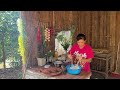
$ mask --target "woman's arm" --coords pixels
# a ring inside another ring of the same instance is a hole
[[[70,60],[72,60],[72,56],[73,55],[69,54],[67,55]]]
[[[73,58],[71,54],[68,54],[68,58],[70,59],[72,64],[73,64]]]
[[[92,58],[87,59],[83,58],[81,56],[76,58],[81,62],[91,62],[92,60]]]
[[[79,61],[84,62],[91,62],[92,60],[92,58],[86,59],[84,58]]]
[[[87,62],[91,62],[92,61],[91,57],[90,59],[81,58],[83,59],[79,58],[79,62],[78,60],[77,65],[80,63],[82,66],[83,67],[85,66],[83,65]]]

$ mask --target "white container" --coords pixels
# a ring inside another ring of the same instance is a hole
[[[44,68],[49,68],[51,66],[49,65],[45,65]]]
[[[46,63],[46,59],[44,58],[37,58],[38,62],[38,66],[44,66]]]

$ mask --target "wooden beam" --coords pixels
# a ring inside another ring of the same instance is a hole
[[[110,37],[111,35],[110,42],[110,48],[112,51],[112,56],[110,68],[110,71],[114,71],[115,67],[114,68],[115,64],[115,53],[116,55],[115,46],[115,39],[116,25],[116,11],[111,11],[109,12],[110,18]]]

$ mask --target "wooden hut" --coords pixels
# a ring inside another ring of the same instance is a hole
[[[59,32],[64,29],[65,30],[72,25],[73,25],[77,28],[74,35],[73,39],[75,42],[75,38],[78,33],[84,33],[87,37],[87,43],[91,45],[94,49],[105,50],[109,52],[111,52],[112,59],[110,61],[110,70],[111,72],[115,70],[115,68],[116,64],[115,64],[117,57],[117,52],[118,42],[120,42],[119,38],[120,32],[119,27],[120,29],[120,12],[118,11],[22,11],[21,14],[26,23],[26,29],[29,40],[28,39],[28,44],[29,48],[30,48],[32,40],[34,36],[34,34],[33,34],[35,29],[38,25],[38,23],[43,24],[44,24],[49,27],[53,27],[55,31],[55,34]],[[37,65],[36,56],[36,41],[34,41],[33,46],[31,57],[31,58],[29,61],[31,66]],[[49,43],[52,44],[49,48],[54,51],[55,39],[53,35],[52,41]]]

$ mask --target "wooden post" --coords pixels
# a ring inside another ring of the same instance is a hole
[[[91,24],[92,22],[91,26],[92,24],[91,28],[92,32],[92,37],[91,35],[92,39],[91,41],[92,43],[92,47],[97,48],[99,43],[98,42],[98,38],[97,40],[98,36],[98,12],[94,11],[96,12],[92,11],[91,14]]]
[[[110,42],[110,48],[112,52],[112,57],[110,65],[110,71],[114,71],[115,67],[114,69],[115,65],[114,66],[115,62],[115,57],[116,53],[115,48],[115,39],[116,25],[116,12],[115,11],[111,11],[109,12],[110,18],[110,37],[111,35]]]
[[[118,57],[116,57],[116,67],[115,72],[120,74],[120,49],[118,48],[118,45],[120,41],[119,36],[120,36],[120,12],[118,11],[116,12],[116,31],[117,33],[116,33],[116,51],[119,51],[117,53],[118,54]],[[120,47],[120,46],[119,46]],[[117,55],[116,56],[117,56]],[[118,59],[118,60],[117,60]]]

